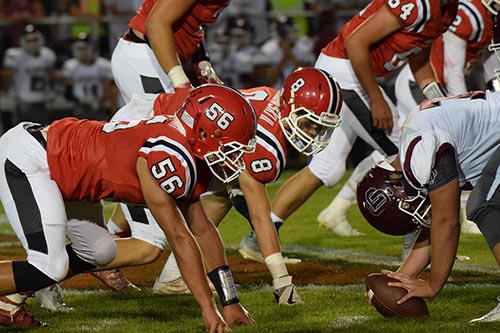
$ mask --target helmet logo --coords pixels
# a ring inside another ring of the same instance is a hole
[[[222,130],[226,130],[234,119],[234,117],[231,113],[224,112],[224,110],[218,103],[214,102],[205,112],[205,116],[212,121],[215,121],[220,113],[221,115],[219,118],[216,123],[218,127],[222,129]]]
[[[305,80],[301,77],[298,78],[298,79],[291,84],[291,89],[294,93],[298,91],[299,89],[305,85]]]
[[[369,210],[372,215],[377,216],[381,214],[385,210],[386,203],[390,201],[388,195],[383,191],[377,188],[371,187],[366,191],[365,195],[366,209]]]

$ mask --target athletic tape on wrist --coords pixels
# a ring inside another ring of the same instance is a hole
[[[435,81],[433,81],[425,86],[422,90],[423,94],[429,99],[437,98],[442,97],[446,97],[446,95],[444,91],[439,83]]]
[[[185,73],[181,65],[178,65],[173,67],[169,70],[168,75],[174,87],[181,87],[185,85],[190,82]]]
[[[231,304],[239,303],[239,300],[235,284],[233,278],[232,273],[229,266],[225,265],[215,269],[208,273],[208,277],[213,284],[218,294],[223,307]]]

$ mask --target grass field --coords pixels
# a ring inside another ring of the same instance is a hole
[[[331,189],[322,188],[288,220],[279,233],[285,255],[303,258],[303,263],[288,266],[305,304],[294,307],[277,307],[272,297],[271,278],[264,265],[241,259],[237,253],[237,244],[249,230],[248,224],[232,210],[220,226],[222,236],[226,244],[228,259],[237,282],[242,303],[252,314],[257,324],[249,327],[233,326],[234,332],[458,332],[500,332],[500,322],[495,323],[470,325],[468,321],[491,310],[497,303],[495,297],[500,294],[499,282],[500,272],[482,236],[476,235],[462,235],[458,254],[471,259],[456,262],[450,281],[438,296],[428,302],[431,318],[420,320],[388,319],[378,314],[367,302],[363,295],[364,287],[363,280],[366,274],[385,268],[396,269],[402,250],[402,238],[383,235],[364,222],[355,205],[349,210],[348,217],[354,227],[365,234],[364,236],[342,238],[318,227],[316,216],[330,201],[339,188]],[[204,328],[197,304],[191,296],[179,296],[161,297],[152,295],[150,287],[161,268],[166,257],[166,252],[156,263],[145,266],[125,269],[126,276],[143,288],[141,292],[126,292],[116,293],[106,290],[93,278],[83,275],[64,282],[67,303],[75,308],[71,314],[49,313],[39,307],[31,298],[28,302],[29,310],[41,320],[48,322],[49,326],[32,331],[56,332],[203,332]],[[0,231],[5,242],[0,249],[0,259],[22,256],[16,243],[12,244],[9,228],[4,219],[0,221]],[[270,196],[291,174],[286,173],[279,182],[269,187]]]

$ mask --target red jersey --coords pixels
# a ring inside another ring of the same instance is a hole
[[[163,93],[158,95],[153,104],[153,111],[155,116],[162,115],[172,116],[180,107],[189,93],[189,90],[185,89],[176,89],[176,93]],[[197,198],[203,193],[207,192],[214,177],[212,173],[205,162],[198,159],[196,159],[197,181],[190,198]]]
[[[113,122],[109,123],[68,118],[53,122],[48,131],[47,144],[47,156],[51,176],[58,185],[64,198],[68,200],[85,200],[96,202],[102,199],[108,199],[133,204],[145,204],[136,169],[136,164],[139,157],[145,158],[152,175],[162,189],[176,200],[189,198],[197,181],[197,173],[195,158],[187,141],[170,117],[158,116],[153,118],[124,122]]]
[[[470,74],[473,66],[478,62],[485,51],[492,38],[492,29],[493,21],[490,13],[482,3],[481,0],[459,0],[458,12],[456,18],[448,29],[460,38],[467,41],[466,54],[464,73],[466,76]],[[441,35],[432,45],[431,56],[431,62],[440,83],[443,87],[446,87],[444,77],[444,60],[443,39]]]
[[[256,136],[257,142],[255,152],[243,155],[243,161],[245,162],[246,170],[258,181],[264,183],[269,183],[277,180],[286,166],[286,139],[278,122],[279,118],[278,114],[279,100],[279,91],[270,87],[259,87],[239,91],[252,103],[257,115],[257,132]],[[177,93],[173,94],[164,93],[159,95],[154,102],[154,115],[165,114],[172,115],[184,99],[185,95]]]
[[[253,178],[262,183],[268,183],[275,182],[279,177],[285,168],[287,155],[286,139],[279,124],[279,117],[278,112],[280,95],[278,90],[268,87],[257,87],[239,91],[252,103],[258,118],[256,138],[257,142],[255,152],[243,155],[243,159],[247,170]]]
[[[177,47],[177,52],[182,62],[188,61],[199,48],[199,44],[204,38],[204,29],[206,25],[216,22],[221,11],[229,5],[230,0],[198,0],[191,8],[173,27],[175,43]],[[147,33],[145,25],[146,20],[157,1],[158,0],[144,0],[141,6],[129,23],[129,27],[137,30],[147,37]]]
[[[447,5],[441,7],[439,0],[374,0],[344,25],[336,38],[323,48],[321,52],[328,56],[337,58],[348,59],[344,41],[349,35],[380,8],[384,6],[404,24],[403,28],[386,37],[370,48],[371,65],[377,77],[381,77],[399,68],[407,62],[409,57],[431,46],[432,42],[446,30],[456,16],[458,4],[457,0],[450,0]]]

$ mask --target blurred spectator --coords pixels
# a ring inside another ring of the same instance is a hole
[[[286,14],[293,17],[298,29],[299,33],[303,35],[308,35],[308,24],[305,16],[303,12],[304,6],[304,0],[270,0],[271,6],[273,12]],[[332,0],[330,1],[336,1]]]
[[[104,23],[100,21],[104,11],[104,6],[101,0],[70,0],[70,12],[72,16],[83,19],[82,21],[74,23],[72,26],[72,37],[77,38],[80,33],[84,32],[90,35],[98,36],[100,53],[108,56],[110,51],[106,34],[106,27]]]
[[[258,77],[265,78],[266,82],[259,82],[259,85],[265,85],[280,89],[283,81],[292,71],[299,67],[311,66],[315,63],[314,42],[309,36],[300,35],[294,19],[289,16],[280,13],[276,18],[272,28],[273,37],[263,44],[260,49],[263,58],[267,59],[267,63],[257,67]]]
[[[31,21],[45,16],[44,8],[42,2],[38,0],[12,0],[10,1],[6,1],[4,12],[4,17],[10,24],[8,31],[9,40],[8,41],[8,47],[15,46],[19,46],[19,40],[23,33],[23,27]]]
[[[119,38],[123,36],[128,30],[128,23],[130,19],[134,16],[136,12],[142,4],[142,0],[104,0],[105,8],[105,13],[110,16],[110,20],[108,23],[108,41],[110,52],[114,49],[117,43]]]
[[[226,22],[226,26],[223,31],[219,31],[219,38],[224,44],[221,45],[224,56],[215,58],[211,56],[211,59],[217,71],[221,73],[224,83],[236,89],[243,89],[253,87],[255,82],[254,73],[254,64],[259,61],[256,59],[260,56],[258,46],[252,41],[254,40],[255,28],[244,15],[230,17]],[[211,51],[211,55],[215,53]],[[215,51],[218,48],[214,47]]]
[[[73,57],[65,61],[62,68],[62,76],[65,80],[68,90],[68,99],[76,101],[76,104],[72,116],[82,119],[105,120],[109,120],[116,109],[117,88],[114,84],[110,60],[99,56],[95,48],[89,35],[82,31],[72,45]]]
[[[232,0],[226,10],[222,12],[220,20],[221,24],[227,24],[226,20],[236,17],[240,17],[244,16],[254,28],[255,31],[253,35],[253,43],[260,44],[264,42],[270,38],[270,18],[269,13],[271,9],[271,5],[270,0]]]
[[[8,83],[4,88],[10,88],[10,92],[15,102],[15,108],[11,120],[11,124],[5,124],[7,129],[21,121],[31,121],[46,124],[50,123],[50,115],[46,104],[55,96],[52,87],[52,82],[55,77],[55,71],[54,67],[56,60],[56,54],[50,49],[44,46],[44,38],[40,31],[36,29],[33,25],[26,25],[23,34],[20,39],[20,47],[14,47],[7,49],[3,62],[2,71],[2,76],[3,82]]]

